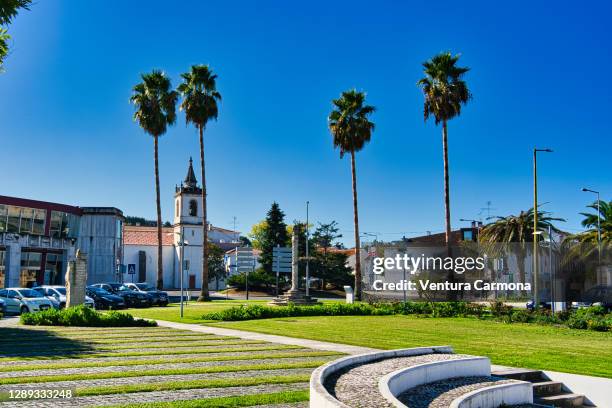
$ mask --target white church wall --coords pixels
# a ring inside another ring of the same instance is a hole
[[[140,274],[139,265],[139,252],[144,251],[146,255],[146,283],[152,286],[156,286],[157,276],[157,259],[158,257],[157,246],[143,245],[125,245],[124,250],[124,264],[135,264],[136,268],[136,272],[133,278],[134,282],[138,282]],[[167,288],[172,288],[175,274],[175,252],[173,246],[162,246],[163,274],[164,286]],[[128,282],[132,282],[132,276],[125,274],[124,281]]]

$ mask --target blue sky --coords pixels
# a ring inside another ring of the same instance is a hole
[[[352,244],[352,210],[350,163],[333,150],[326,120],[332,98],[353,87],[367,92],[368,101],[379,109],[373,117],[377,127],[370,144],[357,155],[361,229],[386,240],[444,230],[441,129],[422,120],[422,93],[414,86],[422,72],[420,63],[444,49],[462,54],[461,63],[472,68],[466,78],[475,97],[449,125],[452,214],[453,228],[464,225],[459,218],[476,218],[490,200],[493,215],[505,215],[529,208],[532,202],[531,149],[535,146],[553,148],[555,153],[539,156],[540,201],[556,215],[568,219],[561,227],[573,232],[580,228],[580,212],[594,197],[579,191],[582,186],[599,189],[607,200],[612,192],[610,169],[612,82],[608,80],[612,57],[609,3],[595,2],[586,7],[570,2],[513,2],[509,5],[487,2],[282,2],[184,2],[172,7],[165,1],[134,1],[118,3],[49,0],[36,2],[30,12],[22,12],[10,28],[14,45],[0,77],[0,152],[2,167],[0,194],[80,205],[116,206],[127,214],[154,218],[153,142],[132,120],[133,109],[127,101],[140,73],[156,68],[164,69],[178,85],[179,74],[195,63],[209,63],[219,76],[218,87],[223,96],[218,122],[210,124],[205,134],[210,218],[215,225],[231,227],[234,215],[242,232],[264,217],[272,201],[278,201],[290,221],[305,217],[305,201],[310,200],[312,221],[339,221],[347,244]],[[197,134],[180,113],[177,123],[159,142],[163,219],[171,219],[174,186],[184,178],[189,156],[198,157]]]

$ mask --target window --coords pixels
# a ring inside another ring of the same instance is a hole
[[[46,210],[35,209],[34,212],[33,224],[32,233],[36,235],[42,235],[44,234],[45,226],[46,214]]]
[[[8,206],[8,218],[6,231],[12,233],[18,233],[19,231],[20,209],[19,207],[12,206]]]
[[[464,230],[463,233],[463,240],[466,241],[472,241],[473,239],[473,234],[472,230]]]
[[[21,208],[21,214],[20,231],[18,231],[22,234],[30,234],[32,231],[32,223],[34,214],[34,210],[30,208]]]
[[[197,216],[197,207],[198,205],[196,200],[192,199],[189,203],[189,215],[192,216]]]
[[[0,232],[2,232],[6,231],[7,225],[7,207],[4,205],[0,205]]]
[[[79,221],[79,217],[69,214],[63,212],[55,211],[51,211],[50,236],[54,238],[76,238],[78,234]]]

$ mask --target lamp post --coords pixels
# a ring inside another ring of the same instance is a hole
[[[597,195],[597,230],[598,252],[598,266],[601,266],[601,228],[600,221],[601,217],[600,206],[600,193],[601,192],[586,188],[582,188],[583,193],[584,192],[588,192],[593,193]],[[599,271],[598,274],[599,276]]]
[[[180,246],[179,251],[179,271],[180,275],[179,279],[180,289],[180,317],[183,318],[184,314],[184,276],[183,278],[184,272],[183,270],[184,266],[184,247],[187,243],[184,239],[183,227],[181,227],[179,232],[175,232],[175,234],[179,235],[179,240],[178,245]]]
[[[552,150],[547,148],[543,149],[533,148],[533,183],[534,199],[533,210],[534,214],[533,235],[533,274],[534,288],[533,286],[534,294],[534,309],[539,308],[538,281],[538,238],[537,234],[538,230],[538,203],[537,192],[538,194],[537,185],[537,152],[546,152],[551,154]]]

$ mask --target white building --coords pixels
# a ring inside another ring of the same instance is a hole
[[[186,288],[201,288],[202,251],[203,235],[202,226],[203,222],[202,213],[202,189],[198,187],[191,158],[186,178],[181,185],[176,187],[173,206],[174,210],[173,226],[162,228],[163,281],[166,288],[180,288],[179,262],[181,249],[179,242],[182,233],[185,243],[183,257],[185,261],[184,284]],[[135,275],[124,274],[124,281],[146,282],[155,287],[157,279],[157,227],[124,226],[124,264],[135,266]],[[208,240],[226,251],[239,245],[239,232],[229,230],[213,226],[208,224]],[[220,282],[220,289],[225,288],[225,282]]]

